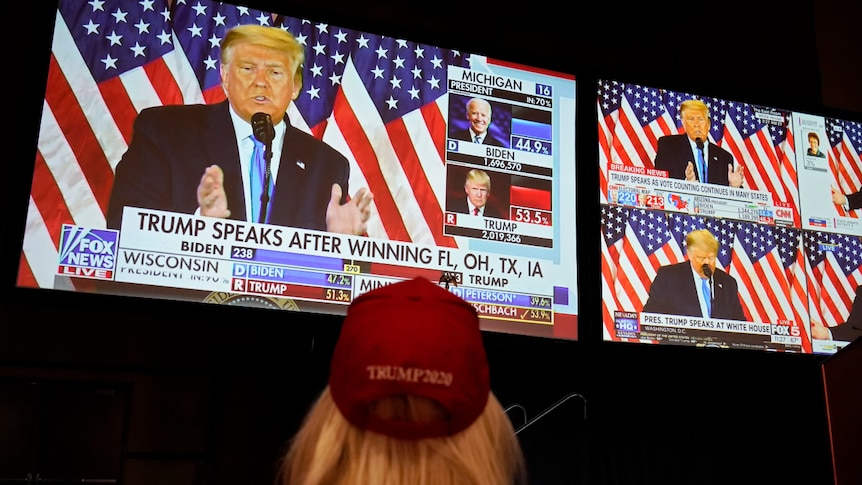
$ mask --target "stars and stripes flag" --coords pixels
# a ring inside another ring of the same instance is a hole
[[[793,209],[798,225],[798,190],[792,132],[788,112],[691,94],[601,79],[598,84],[597,100],[601,202],[607,203],[607,175],[610,164],[616,164],[652,168],[658,141],[661,136],[684,133],[678,106],[687,99],[700,99],[708,106],[710,122],[709,140],[728,150],[745,171],[744,188],[772,192],[774,201]]]
[[[303,89],[289,112],[293,124],[304,127],[347,156],[351,163],[351,188],[368,187],[373,193],[377,216],[368,222],[368,236],[443,246],[455,246],[455,240],[442,234],[445,188],[435,181],[445,180],[445,150],[447,102],[447,72],[450,65],[469,67],[469,62],[460,52],[292,18],[283,18],[281,24],[307,46]]]
[[[809,276],[807,288],[810,316],[811,320],[817,320],[828,326],[834,326],[844,323],[849,315],[855,296],[856,287],[862,284],[862,239],[858,236],[811,231],[805,231],[803,239],[806,262],[806,270]]]
[[[698,97],[689,94],[612,81],[600,80],[598,84],[597,102],[598,122],[601,202],[607,202],[607,174],[610,164],[618,164],[648,168],[653,168],[658,139],[666,135],[684,133],[677,108],[682,100]],[[710,111],[711,130],[719,129],[720,125],[716,121],[715,113]],[[707,98],[699,97],[708,104],[714,102]]]
[[[772,226],[746,222],[732,222],[736,227],[732,261],[727,271],[738,280],[743,308],[751,320],[756,322],[775,323],[785,320],[794,322],[800,332],[804,352],[810,352],[809,323],[805,267],[801,240],[802,232],[795,228]]]
[[[113,179],[114,168],[129,145],[134,118],[143,108],[169,104],[214,103],[225,99],[219,83],[219,44],[227,28],[248,23],[284,27],[307,47],[302,92],[287,114],[292,124],[316,136],[345,154],[351,163],[351,188],[368,187],[375,193],[376,217],[369,221],[369,236],[454,247],[455,241],[442,234],[444,188],[429,181],[445,179],[444,150],[447,104],[447,66],[470,66],[467,58],[458,52],[208,0],[63,0],[59,1],[18,280],[20,286],[53,287],[57,253],[62,223],[102,229]]]
[[[602,205],[602,240],[601,253],[603,334],[605,339],[632,341],[637,339],[621,339],[614,337],[614,311],[641,311],[648,297],[650,285],[659,267],[684,261],[684,249],[674,237],[668,225],[667,214],[661,211]]]
[[[622,340],[614,337],[614,311],[641,311],[648,298],[650,285],[659,267],[685,261],[685,239],[687,234],[696,229],[707,229],[719,240],[716,267],[725,271],[737,280],[741,304],[748,320],[753,322],[774,323],[780,320],[793,320],[803,334],[804,349],[811,351],[807,336],[807,317],[805,293],[805,278],[799,230],[744,222],[641,209],[602,205],[602,305],[605,339]]]
[[[845,194],[855,193],[862,190],[862,123],[831,118],[826,118],[826,130],[829,141],[829,147],[823,150],[829,158],[833,179],[832,183]],[[845,211],[841,206],[836,206],[842,216],[853,217],[860,217],[859,211]]]
[[[718,136],[711,128],[710,133],[716,144],[728,150],[733,156],[738,165],[744,167],[744,187],[749,189],[770,192],[774,203],[782,203],[785,207],[793,209],[794,223],[797,227],[800,223],[799,208],[799,195],[793,134],[790,113],[785,111],[736,102],[721,102],[722,129]]]
[[[723,270],[737,280],[740,303],[748,321],[773,324],[783,320],[795,322],[803,338],[803,351],[810,351],[810,342],[808,338],[808,324],[805,268],[802,252],[801,233],[799,229],[723,219],[707,218],[682,214],[671,214],[669,225],[680,245],[684,247],[686,235],[694,229],[707,229],[719,240],[719,246],[716,267]]]

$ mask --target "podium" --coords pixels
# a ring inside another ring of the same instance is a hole
[[[821,372],[824,391],[831,450],[834,485],[854,485],[862,483],[862,337],[855,340],[821,363]]]

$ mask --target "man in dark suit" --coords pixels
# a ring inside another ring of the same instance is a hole
[[[350,234],[365,233],[373,195],[363,187],[348,201],[349,164],[346,158],[328,145],[289,125],[286,113],[288,106],[299,94],[304,57],[303,48],[292,35],[278,28],[243,24],[226,33],[221,48],[221,82],[228,101],[213,105],[167,106],[143,110],[136,119],[131,144],[117,166],[107,217],[108,228],[120,228],[124,207],[130,206],[258,222],[252,215],[252,205],[262,205],[260,197],[251,194],[253,184],[263,185],[263,173],[254,172],[252,157],[256,150],[251,121],[256,112],[270,116],[273,126],[270,192],[271,199],[265,209],[266,223]]]
[[[811,320],[811,334],[814,339],[827,340],[834,340],[850,342],[862,336],[862,295],[862,286],[857,286],[856,292],[852,306],[846,322],[830,327],[825,326],[822,322]]]
[[[831,191],[832,200],[834,204],[843,206],[845,210],[854,210],[862,208],[862,191],[858,191],[850,194],[844,194],[838,189],[832,186]]]
[[[491,124],[492,110],[489,102],[481,98],[473,98],[466,104],[466,117],[470,124],[468,129],[460,130],[453,132],[451,137],[454,139],[500,147],[506,147],[503,143],[492,135],[488,130]]]
[[[467,174],[465,180],[464,189],[466,193],[466,197],[452,197],[447,202],[447,209],[448,211],[487,217],[504,218],[503,214],[496,208],[487,203],[491,192],[491,183],[490,176],[484,171],[480,169],[471,169]]]
[[[708,108],[701,100],[689,99],[680,104],[680,113],[685,134],[659,137],[654,165],[656,169],[667,171],[668,177],[687,180],[692,182],[698,181],[734,187],[742,187],[744,171],[742,166],[734,168],[734,160],[730,153],[717,145],[708,141],[710,122]]]
[[[738,286],[736,280],[725,272],[715,267],[719,243],[712,233],[705,229],[691,231],[686,237],[686,250],[688,261],[660,267],[650,287],[648,300],[643,308],[643,312],[732,320],[747,320],[738,296]]]

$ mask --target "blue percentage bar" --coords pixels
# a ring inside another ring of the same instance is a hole
[[[352,278],[348,275],[333,275],[326,273],[255,264],[234,263],[232,274],[234,277],[293,284],[307,285],[319,287],[348,288],[352,287]]]
[[[512,148],[523,151],[545,155],[552,155],[552,144],[546,141],[531,139],[513,135],[511,138],[511,142]]]
[[[303,267],[334,271],[343,271],[343,259],[330,257],[301,254],[264,249],[257,249],[253,260],[256,262],[282,265]]]

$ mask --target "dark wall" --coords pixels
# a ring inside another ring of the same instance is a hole
[[[640,346],[601,342],[598,283],[598,216],[594,100],[595,79],[611,78],[790,109],[859,118],[859,53],[835,47],[835,5],[857,10],[841,18],[860,18],[859,6],[849,1],[803,2],[792,9],[760,11],[739,0],[725,2],[720,6],[671,3],[574,5],[564,13],[530,5],[506,9],[483,5],[481,18],[471,17],[462,3],[441,2],[452,9],[430,9],[414,3],[348,2],[290,7],[280,2],[257,0],[253,6],[576,74],[578,82],[580,342],[569,342],[486,333],[493,387],[517,427],[571,394],[577,393],[520,434],[535,483],[831,483],[830,458],[819,370],[822,357],[722,350]],[[16,402],[42,403],[48,393],[31,391],[32,382],[56,390],[70,381],[98,393],[120,396],[122,459],[119,465],[125,484],[152,483],[176,484],[271,483],[279,453],[326,382],[329,358],[341,320],[335,317],[16,289],[14,283],[35,150],[53,16],[50,2],[43,6],[18,5],[12,18],[26,19],[35,29],[5,56],[12,108],[7,116],[12,132],[3,200],[8,220],[0,235],[0,391],[0,406]],[[834,60],[836,51],[855,56],[855,61]],[[851,30],[838,42],[843,46],[859,35]]]

